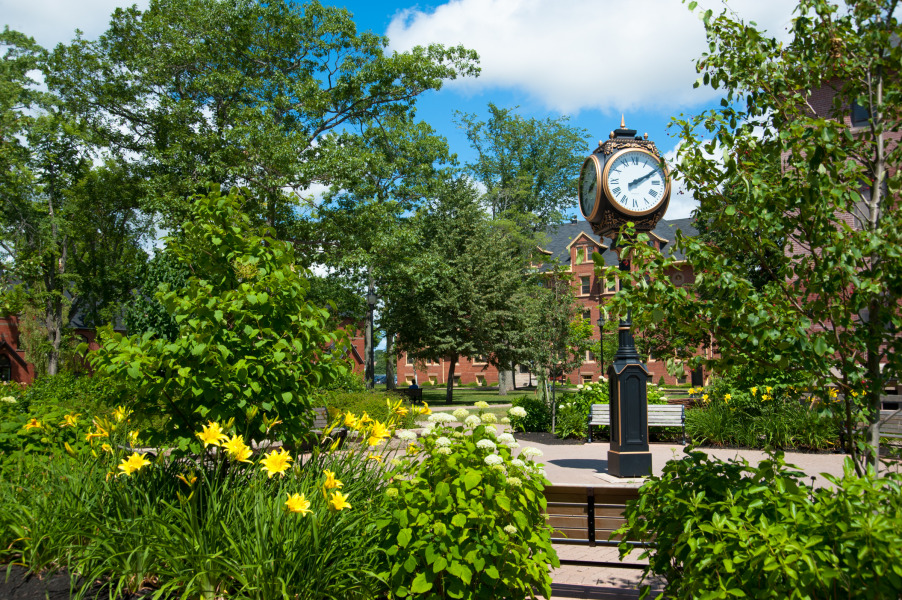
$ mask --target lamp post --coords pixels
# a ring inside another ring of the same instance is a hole
[[[373,389],[375,385],[374,337],[374,311],[378,298],[374,291],[372,279],[370,280],[368,292],[366,296],[366,302],[368,307],[367,316],[365,327],[365,379],[367,389]]]
[[[599,354],[597,358],[601,375],[602,378],[604,374],[604,366],[603,362],[604,356],[604,332],[605,320],[603,310],[600,304],[598,308],[599,312],[599,316],[596,323],[599,330]]]

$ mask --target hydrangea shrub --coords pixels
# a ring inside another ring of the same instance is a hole
[[[408,445],[405,457],[393,460],[387,491],[390,516],[377,523],[384,535],[387,560],[383,575],[394,597],[443,598],[517,598],[534,597],[534,589],[550,597],[549,566],[558,567],[559,562],[550,542],[551,531],[544,518],[546,504],[542,490],[547,483],[542,467],[532,460],[541,453],[533,448],[524,448],[516,459],[514,453],[518,446],[510,434],[498,434],[494,425],[485,422],[484,415],[468,415],[465,425],[451,427],[451,415],[438,413],[431,416],[431,426],[417,442]]]

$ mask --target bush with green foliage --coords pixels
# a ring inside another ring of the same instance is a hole
[[[640,490],[640,498],[628,504],[625,525],[616,533],[625,535],[622,539],[651,542],[654,548],[642,554],[650,559],[644,575],[654,574],[666,578],[665,597],[679,599],[749,597],[758,598],[826,598],[897,599],[902,588],[902,477],[898,474],[856,476],[848,459],[842,479],[826,476],[834,487],[812,488],[804,483],[804,474],[787,464],[779,453],[751,468],[746,460],[725,462],[689,450],[684,458],[668,462],[661,477],[654,476]],[[620,544],[621,558],[636,548],[625,542]]]
[[[526,417],[519,417],[511,416],[511,427],[513,431],[527,432],[546,432],[550,430],[551,424],[551,415],[548,405],[537,395],[530,396],[526,395],[513,399],[512,406],[517,407],[522,407],[526,412]]]
[[[327,407],[330,413],[346,413],[350,412],[356,415],[366,414],[371,418],[379,421],[386,422],[393,416],[392,407],[399,400],[407,400],[406,396],[402,396],[388,392],[360,391],[362,392],[331,392],[323,394],[322,398],[323,406]],[[416,427],[416,407],[412,407],[405,415],[398,417],[399,421],[398,426],[407,429]]]
[[[696,444],[735,446],[757,448],[821,450],[835,448],[839,441],[839,422],[830,405],[805,401],[797,388],[790,386],[754,386],[747,390],[727,387],[720,381],[710,388],[693,390],[700,406],[688,410],[685,419],[686,432]]]
[[[542,468],[531,461],[531,452],[525,447],[519,455],[527,460],[512,458],[513,435],[495,433],[493,414],[469,415],[464,426],[451,427],[446,424],[451,415],[432,414],[434,426],[416,443],[411,443],[406,456],[398,460],[390,473],[391,483],[385,492],[391,515],[377,521],[376,526],[383,534],[386,563],[381,577],[385,578],[394,597],[487,599],[532,597],[535,589],[549,597],[551,593],[549,568],[560,565],[550,542],[551,529],[545,521],[543,488],[547,483]]]
[[[147,334],[129,337],[106,331],[103,346],[91,357],[95,369],[119,381],[121,385],[134,385],[135,400],[129,407],[143,418],[167,418],[152,442],[173,444],[180,449],[199,453],[201,448],[193,434],[205,421],[235,422],[241,432],[257,442],[266,436],[299,445],[306,436],[313,417],[311,409],[314,394],[347,375],[346,336],[328,327],[329,312],[306,301],[308,286],[303,268],[296,264],[292,244],[272,238],[269,232],[252,225],[241,209],[244,199],[235,191],[223,196],[214,187],[208,194],[195,196],[190,219],[183,224],[181,235],[167,239],[167,246],[192,273],[185,289],[171,290],[163,283],[155,295],[180,328],[175,341]]]

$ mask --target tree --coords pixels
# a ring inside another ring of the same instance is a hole
[[[174,340],[148,333],[128,337],[105,331],[103,347],[92,356],[92,366],[126,385],[133,382],[136,396],[133,410],[145,417],[163,421],[156,442],[176,442],[180,448],[199,451],[194,434],[208,420],[225,423],[233,419],[241,433],[254,440],[281,439],[295,444],[307,434],[312,418],[311,404],[314,391],[328,386],[349,373],[346,339],[328,327],[329,312],[308,302],[306,272],[296,265],[292,245],[272,238],[271,232],[254,225],[240,210],[245,201],[235,190],[224,196],[215,189],[194,199],[191,219],[183,224],[182,235],[168,239],[168,248],[191,273],[186,289],[172,289],[163,282],[155,294],[179,328]]]
[[[125,306],[123,318],[126,330],[133,335],[142,335],[147,332],[154,336],[174,341],[179,334],[179,325],[167,311],[165,306],[155,297],[160,284],[164,284],[172,291],[187,289],[190,270],[171,252],[161,249],[147,263],[141,266],[136,275],[132,296]]]
[[[568,117],[539,120],[534,118],[526,119],[516,114],[510,109],[502,109],[490,102],[488,121],[480,121],[473,114],[457,113],[460,126],[466,130],[468,140],[477,153],[476,161],[467,165],[468,172],[487,189],[483,200],[494,218],[517,219],[536,231],[545,229],[547,225],[560,222],[564,211],[573,206],[576,195],[576,178],[587,150],[586,140],[589,134],[584,130],[567,124]]]
[[[455,369],[460,358],[483,358],[493,364],[509,364],[511,349],[508,340],[520,325],[519,308],[513,300],[522,283],[536,242],[522,234],[508,222],[489,220],[480,206],[476,191],[465,180],[452,181],[431,207],[421,209],[414,218],[411,229],[403,232],[404,242],[410,245],[405,254],[405,261],[386,273],[383,288],[391,301],[384,306],[382,320],[387,330],[397,332],[397,347],[416,359],[446,359],[449,363],[447,382],[447,402],[452,402]]]
[[[411,120],[418,95],[441,86],[445,80],[477,73],[476,54],[463,48],[419,47],[404,53],[386,54],[387,39],[370,33],[358,33],[348,11],[311,2],[236,0],[152,0],[145,12],[133,7],[114,11],[109,30],[96,41],[78,40],[57,49],[52,57],[55,68],[46,81],[52,89],[58,89],[114,151],[138,158],[173,224],[180,223],[187,210],[184,199],[212,180],[227,189],[239,185],[251,191],[245,211],[253,218],[274,228],[280,240],[297,238],[300,196],[314,183],[343,186],[359,181],[370,170],[367,142],[398,120]]]
[[[532,285],[523,286],[517,295],[516,300],[524,319],[524,325],[517,338],[518,362],[527,366],[535,374],[542,399],[551,406],[553,432],[555,427],[556,407],[552,402],[548,379],[558,377],[579,368],[584,361],[587,350],[598,348],[598,343],[592,340],[593,324],[581,316],[582,307],[576,302],[572,277],[561,269],[557,268],[546,273],[534,275],[535,280]]]
[[[576,190],[576,177],[586,152],[587,131],[569,125],[567,117],[540,120],[533,118],[525,119],[510,109],[502,109],[490,102],[488,121],[479,121],[476,115],[458,112],[459,125],[465,129],[471,145],[477,152],[476,162],[466,164],[469,174],[486,188],[482,200],[494,218],[513,220],[526,230],[543,231],[548,225],[561,222],[564,211],[573,206]],[[513,367],[512,363],[499,368],[499,393],[505,395],[508,389],[507,374]],[[511,372],[511,383],[515,380]]]
[[[94,326],[114,319],[119,303],[128,296],[132,273],[146,258],[140,245],[151,224],[139,207],[143,193],[141,180],[123,164],[108,157],[99,165],[95,146],[57,96],[37,91],[27,73],[47,70],[44,51],[23,35],[6,29],[0,37],[0,43],[5,49],[1,67],[6,78],[0,86],[0,168],[0,246],[3,252],[7,287],[13,287],[18,312],[27,305],[44,330],[48,343],[40,345],[45,357],[32,357],[52,375],[59,372],[66,328],[76,315],[84,325]]]
[[[902,53],[897,37],[896,0],[854,0],[843,9],[823,0],[801,0],[796,9],[791,41],[784,45],[728,13],[703,15],[711,51],[697,62],[702,82],[724,92],[721,108],[675,122],[683,139],[676,169],[700,203],[699,211],[715,230],[730,233],[730,247],[678,237],[677,244],[696,271],[696,284],[677,288],[667,285],[664,270],[674,264],[639,242],[632,248],[638,266],[631,293],[618,298],[619,311],[630,305],[645,323],[664,322],[689,334],[710,334],[720,356],[703,362],[721,370],[740,363],[759,373],[777,369],[801,375],[828,404],[827,385],[843,395],[839,405],[850,441],[861,419],[868,423],[866,442],[848,446],[859,472],[878,461],[880,396],[888,379],[899,377],[902,316],[902,213],[897,209],[902,178],[899,169],[899,133],[902,128],[902,82],[897,75]],[[733,260],[738,250],[768,261],[760,267],[780,275],[756,287],[745,264]],[[825,89],[835,94],[827,114],[810,103],[811,93]],[[852,129],[844,119],[854,105],[867,109],[865,126]],[[760,253],[761,243],[773,245],[774,252]],[[774,158],[780,156],[782,168],[773,169]]]

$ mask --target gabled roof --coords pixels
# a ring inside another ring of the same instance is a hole
[[[581,238],[586,238],[594,243],[603,247],[602,255],[607,266],[614,266],[618,264],[616,253],[608,249],[606,242],[592,232],[590,224],[584,220],[553,226],[546,230],[548,241],[542,249],[551,255],[549,261],[555,261],[565,267],[570,267],[570,247]],[[693,218],[667,220],[662,219],[649,235],[661,241],[664,254],[678,260],[683,260],[685,256],[675,250],[672,242],[676,239],[676,231],[681,231],[684,236],[691,237],[698,235],[698,231],[693,225]]]

